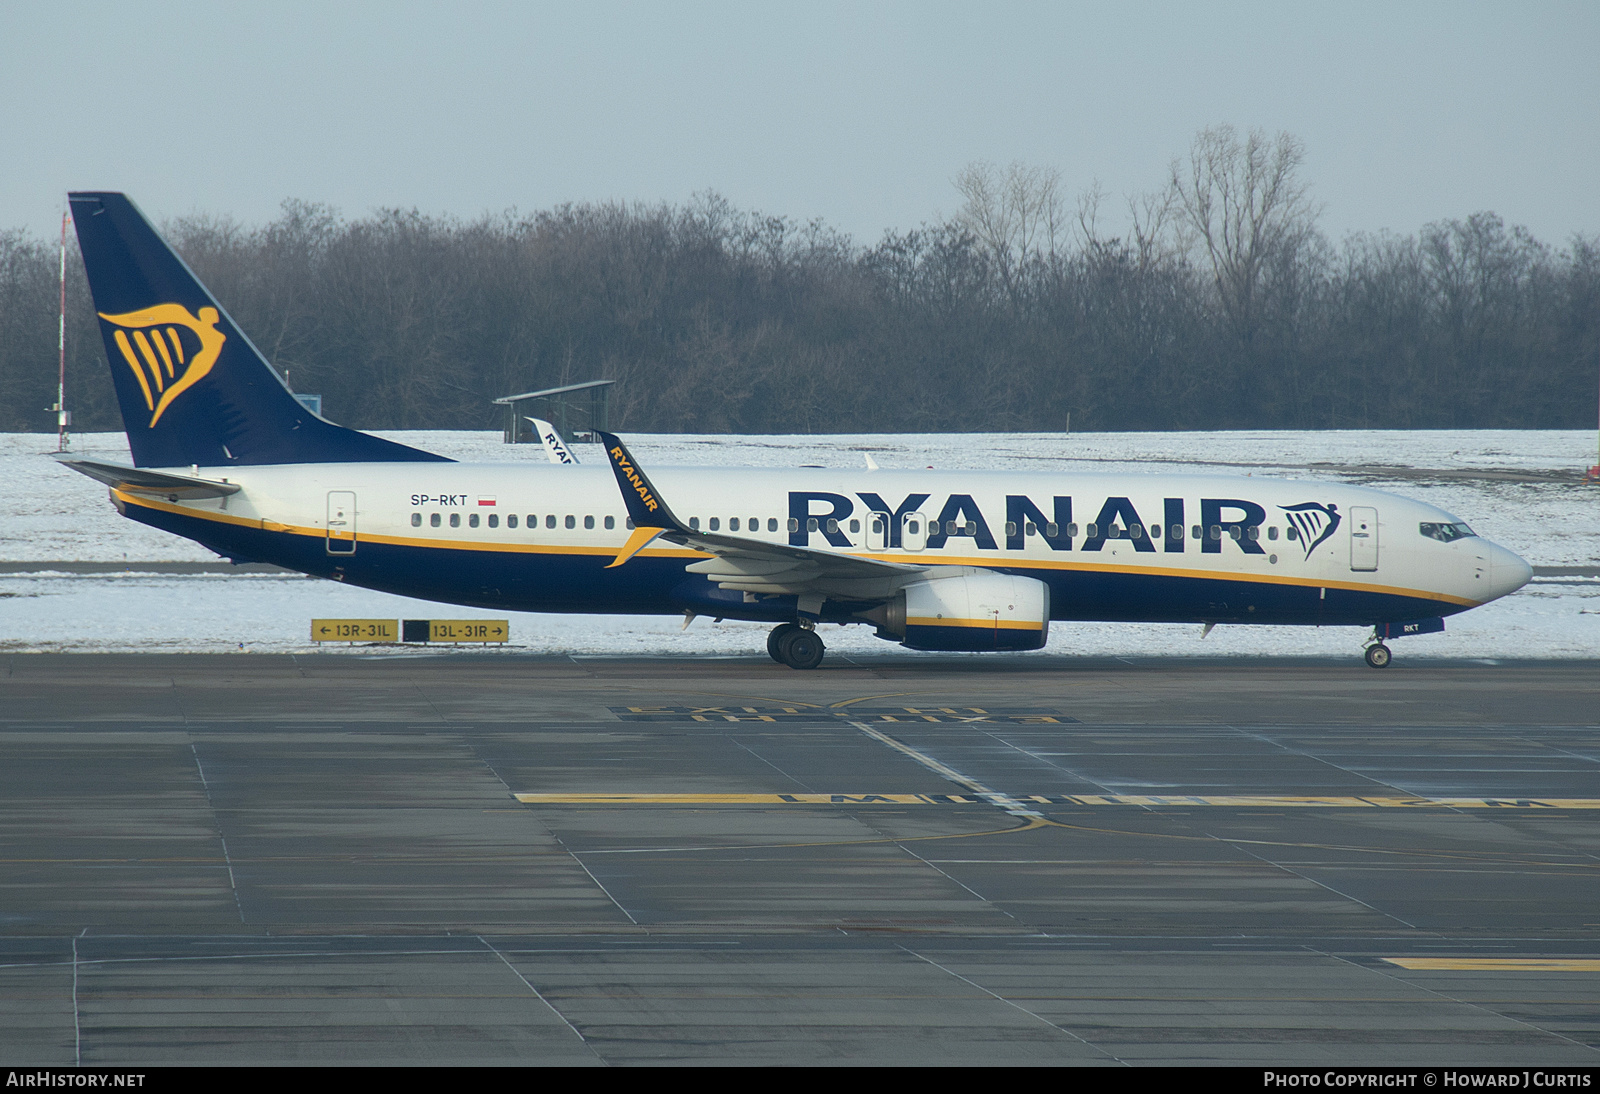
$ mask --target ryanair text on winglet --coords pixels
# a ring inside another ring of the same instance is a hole
[[[617,466],[627,478],[638,494],[642,502],[651,512],[655,512],[658,507],[658,503],[649,490],[641,476],[637,473],[619,446],[611,449],[610,454]]]

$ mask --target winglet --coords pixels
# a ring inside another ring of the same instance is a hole
[[[605,432],[598,432],[620,488],[630,517],[638,528],[659,527],[669,531],[689,532],[688,527],[676,518],[617,435]]]
[[[611,568],[624,564],[657,537],[667,532],[689,532],[688,528],[676,518],[618,437],[611,433],[597,431],[620,488],[629,516],[635,527],[632,535],[617,556],[606,568]]]

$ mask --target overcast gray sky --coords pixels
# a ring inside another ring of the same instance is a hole
[[[67,188],[125,189],[156,219],[204,211],[261,223],[288,197],[331,203],[351,217],[385,205],[461,215],[613,199],[678,202],[712,188],[742,207],[827,222],[866,242],[956,208],[951,178],[971,160],[1052,165],[1074,194],[1097,181],[1112,195],[1157,188],[1200,127],[1219,123],[1293,132],[1308,148],[1306,171],[1329,234],[1385,229],[1409,234],[1428,221],[1491,209],[1553,244],[1600,228],[1600,4],[1590,3],[999,3],[298,3],[0,3],[0,226],[55,232]]]

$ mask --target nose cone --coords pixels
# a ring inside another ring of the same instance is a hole
[[[1532,576],[1532,568],[1524,559],[1512,552],[1497,545],[1489,544],[1489,584],[1487,600],[1500,598],[1519,589],[1529,582]]]

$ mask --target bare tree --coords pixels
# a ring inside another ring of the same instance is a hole
[[[1308,186],[1297,178],[1304,159],[1304,144],[1284,131],[1272,139],[1262,130],[1252,130],[1242,141],[1231,125],[1204,128],[1194,139],[1187,164],[1175,158],[1170,168],[1170,190],[1186,223],[1204,245],[1224,312],[1242,341],[1252,340],[1258,325],[1263,282],[1273,264],[1295,253],[1314,230],[1320,208],[1309,199]]]
[[[965,201],[956,221],[974,235],[999,273],[1008,293],[1014,295],[1018,287],[1020,271],[1029,261],[1053,258],[1063,240],[1066,221],[1058,170],[1015,162],[1004,168],[980,161],[967,165],[953,181]]]

